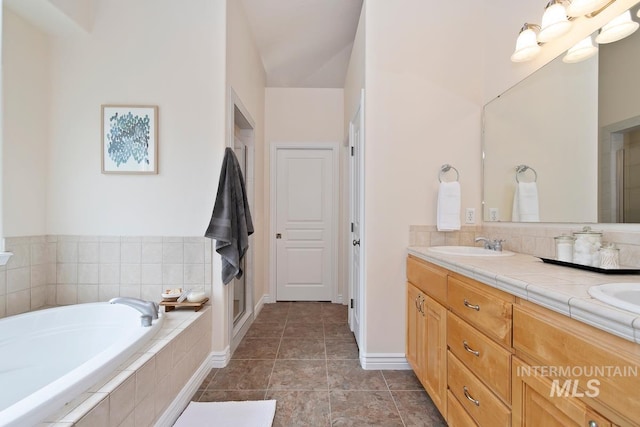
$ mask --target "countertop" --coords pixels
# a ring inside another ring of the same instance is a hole
[[[448,255],[428,251],[428,247],[408,247],[408,253],[422,259],[511,294],[633,342],[640,344],[640,315],[605,304],[591,297],[588,293],[588,288],[594,285],[616,282],[640,282],[640,275],[613,275],[598,273],[545,263],[540,259],[534,256],[516,253],[512,256],[500,257],[483,257]]]

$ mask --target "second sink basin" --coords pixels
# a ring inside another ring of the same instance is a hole
[[[467,246],[432,246],[427,248],[428,251],[436,252],[438,253],[450,255],[475,256],[493,257],[510,256],[514,255],[514,252],[506,251],[497,251],[485,249],[483,247]]]
[[[609,283],[607,284],[593,286],[588,289],[588,293],[594,298],[618,308],[630,311],[640,315],[640,283]]]

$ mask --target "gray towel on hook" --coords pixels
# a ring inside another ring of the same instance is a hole
[[[227,285],[234,277],[238,278],[242,277],[241,261],[249,246],[249,237],[254,231],[246,193],[245,185],[239,163],[232,149],[227,147],[225,151],[215,203],[210,223],[204,236],[216,240],[216,250],[222,257],[222,282]]]

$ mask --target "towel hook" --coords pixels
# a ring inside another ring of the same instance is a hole
[[[452,169],[456,172],[456,180],[454,181],[459,181],[459,173],[457,169],[451,165],[449,164],[446,164],[442,165],[438,176],[439,182],[443,182],[442,178],[444,174]]]
[[[534,174],[534,180],[531,182],[537,182],[537,177],[538,179],[537,172],[533,168],[527,165],[522,164],[517,166],[516,167],[516,173],[515,177],[517,182],[519,183],[520,181],[518,177],[519,174],[522,173],[526,172],[527,170],[531,170]]]

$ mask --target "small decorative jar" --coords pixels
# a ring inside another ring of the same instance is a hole
[[[607,269],[614,269],[619,268],[619,249],[615,247],[615,244],[611,243],[610,244],[606,244],[599,250],[600,256],[600,267]]]
[[[574,244],[575,238],[571,236],[565,235],[562,235],[554,237],[556,246],[556,259],[560,261],[569,262],[573,262],[573,256]]]
[[[598,251],[602,245],[602,233],[591,231],[591,227],[585,226],[581,232],[572,232],[575,238],[573,254],[573,262],[578,264],[597,267],[600,267],[600,256]]]

